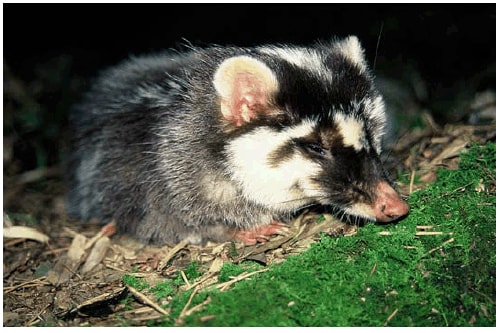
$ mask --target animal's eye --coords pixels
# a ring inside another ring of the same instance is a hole
[[[314,143],[308,143],[307,142],[306,147],[307,150],[315,155],[320,156],[324,156],[326,155],[326,151],[321,145]]]

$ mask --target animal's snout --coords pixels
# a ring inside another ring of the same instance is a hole
[[[376,191],[376,196],[375,200],[372,205],[372,209],[378,222],[390,222],[398,219],[408,214],[409,210],[409,206],[406,202],[402,200],[398,193],[385,181],[382,181],[377,184]]]

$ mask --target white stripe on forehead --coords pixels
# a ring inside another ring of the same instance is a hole
[[[339,131],[343,138],[343,142],[345,146],[352,146],[355,150],[360,151],[364,146],[363,142],[366,142],[363,123],[359,120],[355,119],[354,117],[350,117],[342,114],[335,114],[333,118],[335,123],[338,127]]]
[[[322,55],[315,50],[304,48],[300,48],[282,47],[278,48],[268,47],[261,47],[260,51],[267,54],[278,56],[289,63],[298,67],[309,71],[328,82],[332,81],[331,73],[325,65],[324,66]]]

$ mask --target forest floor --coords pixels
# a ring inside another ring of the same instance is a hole
[[[204,307],[210,300],[201,301],[195,307],[192,303],[193,297],[175,295],[191,295],[210,288],[224,291],[287,260],[291,256],[299,256],[324,235],[331,237],[360,237],[357,226],[348,226],[330,216],[305,212],[291,224],[289,234],[275,237],[263,245],[246,247],[234,243],[212,244],[202,247],[181,243],[174,246],[149,246],[141,244],[126,236],[107,236],[106,229],[97,223],[79,224],[67,217],[64,208],[65,187],[58,167],[6,176],[4,171],[3,306],[3,326],[107,326],[140,325],[184,325],[184,319]],[[394,176],[399,178],[399,189],[405,198],[436,180],[436,171],[441,168],[456,170],[461,155],[473,142],[482,144],[495,140],[496,134],[495,124],[477,126],[463,125],[450,125],[440,129],[432,122],[423,130],[414,130],[401,137],[393,148],[387,163]],[[183,305],[173,316],[169,305],[176,296]],[[495,196],[495,178],[488,180],[488,190]],[[212,318],[208,315],[198,319],[197,326]],[[494,301],[496,295],[488,295]]]

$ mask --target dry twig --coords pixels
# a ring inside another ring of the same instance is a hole
[[[447,240],[437,247],[434,248],[430,250],[423,256],[428,255],[444,247],[445,245],[450,243],[454,241],[454,238],[451,238]]]
[[[167,266],[169,261],[173,258],[175,254],[187,245],[189,243],[185,240],[183,240],[171,249],[164,259],[163,257],[164,263],[160,268],[160,271],[164,270]]]
[[[151,307],[160,313],[164,315],[169,315],[169,312],[168,312],[162,308],[156,303],[149,299],[147,296],[140,292],[136,289],[130,286],[127,286],[128,290],[142,303]]]
[[[11,292],[19,288],[24,287],[28,287],[44,285],[50,285],[50,283],[45,281],[47,278],[44,276],[39,278],[27,281],[24,282],[17,285],[12,286],[8,287],[4,287],[3,290],[4,294],[10,293]]]
[[[176,321],[175,320],[176,325],[182,325],[184,322],[184,318],[199,310],[204,306],[209,303],[210,303],[211,299],[210,296],[201,303],[192,307],[192,308],[188,310],[188,308],[192,301],[194,297],[201,289],[202,288],[198,285],[193,291],[190,296],[187,302]]]
[[[253,275],[261,273],[266,271],[270,268],[267,268],[252,272],[246,272],[241,274],[229,281],[218,284],[218,285],[215,287],[221,291],[227,290],[230,286],[236,283]]]
[[[398,311],[398,309],[395,309],[389,316],[386,320],[384,324],[384,326],[387,326],[388,324],[393,318],[397,313]]]

